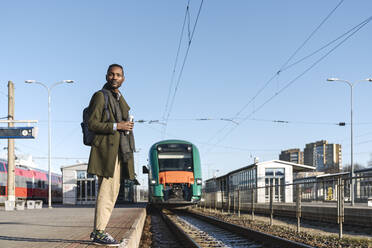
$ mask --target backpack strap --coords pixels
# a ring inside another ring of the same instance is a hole
[[[108,103],[109,99],[107,98],[109,98],[108,93],[106,90],[100,90],[104,95],[105,102],[104,105],[104,111],[105,111],[107,116],[107,120],[109,120],[109,119],[110,115],[109,117]]]

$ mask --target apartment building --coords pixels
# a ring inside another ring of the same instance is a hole
[[[304,151],[304,164],[316,167],[316,171],[331,173],[339,172],[342,167],[342,161],[341,144],[329,144],[326,140],[322,140],[312,143],[306,144]]]
[[[299,164],[304,164],[304,155],[302,151],[300,149],[296,148],[294,149],[290,149],[281,151],[281,153],[279,156],[279,160],[286,161]]]

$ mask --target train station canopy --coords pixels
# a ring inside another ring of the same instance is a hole
[[[249,169],[253,167],[264,167],[269,166],[274,164],[286,166],[290,166],[292,167],[292,171],[293,173],[306,172],[314,172],[316,171],[316,167],[307,165],[294,163],[286,161],[278,160],[271,160],[269,161],[257,162],[240,168],[229,172],[226,174],[218,177],[214,177],[206,180],[206,181],[218,179],[221,179],[228,175],[232,174]]]
[[[306,172],[315,171],[316,169],[316,167],[307,165],[294,163],[286,161],[278,160],[273,160],[269,161],[266,161],[258,163],[258,164],[273,163],[283,164],[292,166],[293,170],[294,173],[301,172]]]
[[[243,167],[228,173],[233,173],[250,168],[256,166],[263,166],[271,164],[275,164],[282,165],[292,166],[293,170],[294,173],[303,172],[311,172],[316,170],[316,167],[307,165],[294,163],[286,161],[278,160],[268,160],[270,161],[266,161],[254,163]]]

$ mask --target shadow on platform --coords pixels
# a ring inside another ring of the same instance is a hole
[[[59,239],[52,239],[36,238],[32,238],[16,237],[4,236],[0,236],[0,240],[18,241],[31,242],[44,242],[49,243],[47,242],[56,243],[72,243],[87,244],[91,244],[91,241],[87,240],[77,240]]]
[[[82,204],[72,205],[64,204],[66,205],[60,204],[56,204],[51,207],[56,208],[95,208],[95,204]],[[144,203],[127,203],[129,204],[117,203],[115,204],[115,208],[145,208],[147,204],[147,202],[142,202]],[[42,208],[49,208],[46,206]]]
[[[38,226],[54,227],[65,228],[90,228],[91,226],[92,225],[84,226],[64,226],[58,225],[42,224],[27,223],[23,222],[0,222],[0,225],[21,225]]]

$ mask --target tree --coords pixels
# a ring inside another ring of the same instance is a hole
[[[354,166],[354,171],[364,169],[367,167],[365,166],[364,166],[358,163],[355,163]],[[345,164],[347,165],[343,166],[342,171],[345,172],[350,172],[351,170],[351,165],[349,164]]]
[[[368,162],[368,167],[372,167],[372,152],[370,155],[370,160]]]

